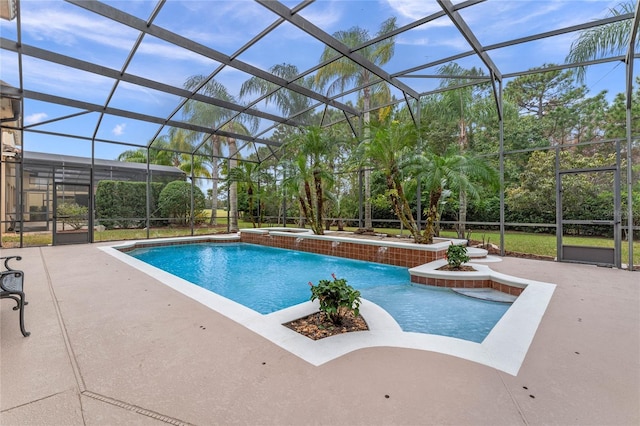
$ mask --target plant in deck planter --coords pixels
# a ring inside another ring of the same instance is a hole
[[[346,278],[337,279],[334,273],[332,275],[333,280],[320,280],[318,285],[314,286],[313,283],[309,282],[312,295],[310,301],[318,299],[320,304],[320,309],[333,324],[338,326],[342,324],[343,318],[351,311],[355,316],[359,316],[360,296],[360,292],[347,284]]]
[[[449,266],[454,269],[460,269],[462,263],[469,262],[470,258],[467,254],[467,249],[465,246],[455,245],[451,244],[449,247],[446,255]]]

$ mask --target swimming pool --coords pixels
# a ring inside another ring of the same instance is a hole
[[[243,305],[263,314],[269,314],[308,301],[310,296],[308,281],[316,283],[321,279],[329,279],[332,273],[341,278],[346,278],[349,284],[361,291],[362,297],[382,307],[393,317],[404,331],[448,336],[481,343],[487,335],[508,309],[510,304],[478,300],[459,295],[448,289],[411,285],[407,268],[241,243],[202,243],[137,249],[127,253],[131,256]]]

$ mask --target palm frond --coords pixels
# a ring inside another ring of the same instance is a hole
[[[632,20],[620,21],[605,25],[588,29],[580,32],[578,37],[571,45],[570,52],[566,57],[565,62],[578,64],[583,62],[615,55],[623,54],[628,47],[631,35]],[[611,9],[607,17],[618,16],[629,13],[633,13],[635,6],[633,1],[626,1]],[[577,80],[583,83],[586,72],[585,66],[579,66],[577,72]],[[637,38],[635,49],[640,48],[640,38]]]

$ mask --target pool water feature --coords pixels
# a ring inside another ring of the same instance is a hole
[[[309,281],[315,284],[322,279],[330,279],[332,273],[347,280],[349,284],[360,291],[363,298],[380,306],[392,316],[404,331],[433,334],[458,338],[481,343],[511,304],[478,300],[459,295],[448,289],[434,288],[411,284],[407,268],[242,243],[213,244],[209,243],[135,249],[127,254],[265,315],[308,301],[310,296]]]

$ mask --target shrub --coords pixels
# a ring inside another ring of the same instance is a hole
[[[333,280],[320,280],[316,286],[309,282],[312,295],[310,301],[318,299],[320,304],[320,309],[333,324],[338,326],[342,324],[343,318],[351,311],[355,316],[359,316],[360,296],[360,292],[347,284],[346,279],[340,279],[336,278],[335,274],[332,274]]]
[[[465,246],[455,245],[451,244],[447,251],[447,260],[450,267],[458,269],[462,263],[469,262],[470,258],[467,254],[467,249]]]
[[[159,198],[159,206],[163,216],[167,218],[175,218],[179,224],[186,224],[190,222],[191,216],[191,183],[183,181],[172,181],[161,192]],[[198,217],[204,208],[205,202],[205,197],[201,190],[196,185],[194,193],[194,216]]]
[[[97,186],[95,199],[96,209],[96,218],[106,229],[139,227],[143,222],[147,215],[146,186],[146,182],[136,182],[103,180],[99,182]],[[157,217],[157,210],[156,206],[159,195],[164,186],[163,183],[152,182],[150,186],[150,200],[151,218]]]
[[[57,206],[57,215],[60,221],[64,224],[69,224],[74,230],[78,230],[87,224],[88,214],[88,208],[80,205],[74,202],[65,202]]]

